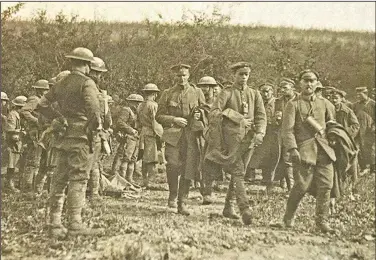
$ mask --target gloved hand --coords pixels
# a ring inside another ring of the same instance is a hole
[[[295,148],[291,149],[290,148],[289,153],[290,153],[292,162],[296,163],[300,163],[301,160],[299,151]]]
[[[194,119],[196,120],[200,120],[201,116],[201,113],[198,111],[196,111],[193,116]]]
[[[20,141],[20,137],[19,134],[13,134],[11,137],[12,141],[16,142]]]
[[[256,133],[255,138],[254,136],[255,141],[254,145],[257,146],[261,145],[262,144],[264,135],[261,133]]]

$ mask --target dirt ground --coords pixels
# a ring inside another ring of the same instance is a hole
[[[257,190],[255,186],[247,186],[254,215],[252,226],[244,226],[240,221],[223,218],[221,214],[224,202],[226,187],[226,182],[215,193],[215,203],[208,206],[201,205],[202,201],[199,191],[193,189],[188,199],[189,208],[193,213],[187,217],[176,214],[176,210],[167,208],[168,191],[164,173],[160,173],[153,181],[152,190],[144,190],[132,198],[106,197],[100,205],[93,206],[88,204],[84,211],[84,220],[89,226],[105,228],[105,234],[100,237],[72,237],[59,241],[48,238],[46,225],[46,196],[37,199],[23,195],[10,195],[2,192],[1,241],[1,259],[159,259],[217,259],[221,260],[242,259],[262,260],[279,259],[329,260],[334,259],[375,259],[375,210],[374,175],[364,176],[359,180],[357,201],[350,201],[348,196],[342,198],[337,205],[338,212],[330,218],[331,223],[337,230],[336,234],[325,235],[316,232],[314,222],[314,209],[315,199],[306,195],[299,209],[294,229],[275,228],[272,224],[280,222],[284,212],[287,194],[280,190],[266,196],[262,189]]]

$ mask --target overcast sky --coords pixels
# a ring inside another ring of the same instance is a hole
[[[340,30],[360,30],[375,31],[375,2],[308,2],[304,3],[300,2],[250,2],[229,2],[225,3],[211,2],[101,2],[34,2],[26,4],[16,17],[25,19],[29,19],[34,16],[38,9],[46,9],[48,15],[52,18],[62,10],[65,14],[78,14],[80,18],[89,20],[122,21],[141,21],[145,19],[164,21],[168,22],[181,20],[184,10],[200,11],[209,13],[213,10],[214,6],[218,6],[223,14],[229,14],[231,17],[231,23],[238,24],[243,24],[281,26],[292,26],[302,28],[320,28]],[[16,3],[2,3],[2,9]],[[162,19],[158,18],[158,14],[162,14]]]

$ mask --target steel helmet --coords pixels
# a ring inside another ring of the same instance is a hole
[[[5,92],[1,92],[1,100],[9,100],[9,99],[6,93]]]
[[[213,85],[213,86],[217,85],[217,84],[216,80],[212,77],[208,76],[205,76],[201,78],[197,84],[198,85]]]
[[[56,76],[56,82],[58,82],[62,80],[64,78],[70,74],[72,73],[68,70],[66,70],[61,72]]]
[[[105,62],[101,59],[97,57],[93,57],[94,61],[91,62],[91,70],[93,70],[101,72],[107,72],[108,70],[106,68]]]
[[[77,47],[79,48],[75,48],[70,54],[65,56],[67,58],[78,60],[86,61],[90,62],[94,62],[94,55],[91,50],[88,49],[83,47]]]
[[[142,90],[142,91],[155,92],[160,92],[160,91],[156,84],[150,83],[146,85],[145,85]]]
[[[132,101],[143,102],[144,100],[144,99],[141,95],[137,94],[131,94],[125,99],[128,101]]]
[[[27,98],[28,97],[22,96],[17,96],[16,98],[11,101],[13,105],[22,107],[26,104]]]
[[[36,89],[44,89],[49,90],[49,82],[47,80],[43,79],[39,80],[32,86],[32,87]]]

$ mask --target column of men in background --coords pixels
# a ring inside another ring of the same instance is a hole
[[[101,75],[107,71],[104,61],[96,57],[87,48],[77,48],[67,57],[72,63],[72,73],[64,72],[49,81],[39,80],[33,86],[37,95],[29,97],[19,96],[11,101],[11,109],[7,112],[9,99],[2,91],[2,140],[6,141],[6,149],[7,163],[6,186],[10,191],[17,192],[14,182],[15,168],[20,164],[21,188],[25,191],[31,191],[33,182],[36,194],[41,194],[47,176],[52,176],[50,195],[50,232],[54,237],[66,236],[67,230],[61,223],[61,213],[65,196],[65,188],[69,186],[67,197],[69,225],[68,230],[73,234],[94,234],[98,231],[88,230],[82,225],[81,212],[85,199],[86,188],[89,180],[91,201],[99,200],[100,159],[102,152],[110,153],[108,145],[112,126],[119,144],[111,171],[134,185],[133,175],[137,159],[143,159],[142,170],[143,186],[148,187],[150,175],[154,174],[159,152],[165,142],[166,170],[169,189],[168,206],[177,209],[179,214],[190,215],[186,202],[192,181],[199,181],[204,205],[213,203],[212,186],[214,180],[222,180],[224,171],[229,172],[231,179],[223,213],[225,217],[239,219],[233,206],[236,198],[244,224],[251,224],[251,217],[244,187],[244,180],[254,179],[254,168],[262,168],[264,183],[270,188],[274,180],[280,180],[280,185],[291,191],[284,220],[285,226],[292,226],[295,212],[301,198],[311,185],[310,174],[301,174],[313,165],[323,170],[323,176],[331,177],[334,159],[329,147],[319,141],[326,140],[322,132],[328,121],[335,120],[342,125],[360,149],[359,164],[362,170],[369,168],[375,170],[374,154],[375,150],[375,101],[369,98],[366,88],[356,88],[358,101],[349,106],[345,92],[332,88],[324,88],[318,80],[317,73],[307,70],[299,75],[299,86],[305,91],[302,98],[295,90],[295,82],[287,77],[280,80],[279,87],[282,96],[275,98],[276,86],[271,82],[264,83],[255,91],[246,85],[251,71],[248,63],[237,63],[232,66],[235,82],[222,87],[214,78],[206,76],[199,80],[197,87],[189,82],[189,65],[181,64],[172,68],[176,76],[176,84],[163,92],[157,104],[155,100],[160,91],[155,84],[148,84],[141,91],[143,95],[132,94],[127,97],[127,105],[115,110],[116,120],[112,122],[105,85],[99,86]],[[328,192],[333,186],[330,179],[322,179],[317,188],[317,225],[323,231],[330,231],[327,221]],[[311,150],[302,150],[302,142],[317,137],[315,132],[320,132],[323,138],[315,141]],[[351,167],[353,184],[356,180],[358,161],[354,160]],[[314,119],[311,127],[300,121],[303,117],[307,120]],[[300,119],[293,117],[297,112],[304,116]],[[325,107],[325,111],[314,111],[319,107]],[[317,155],[316,161],[312,161],[312,153]],[[315,106],[316,101],[324,104]]]

